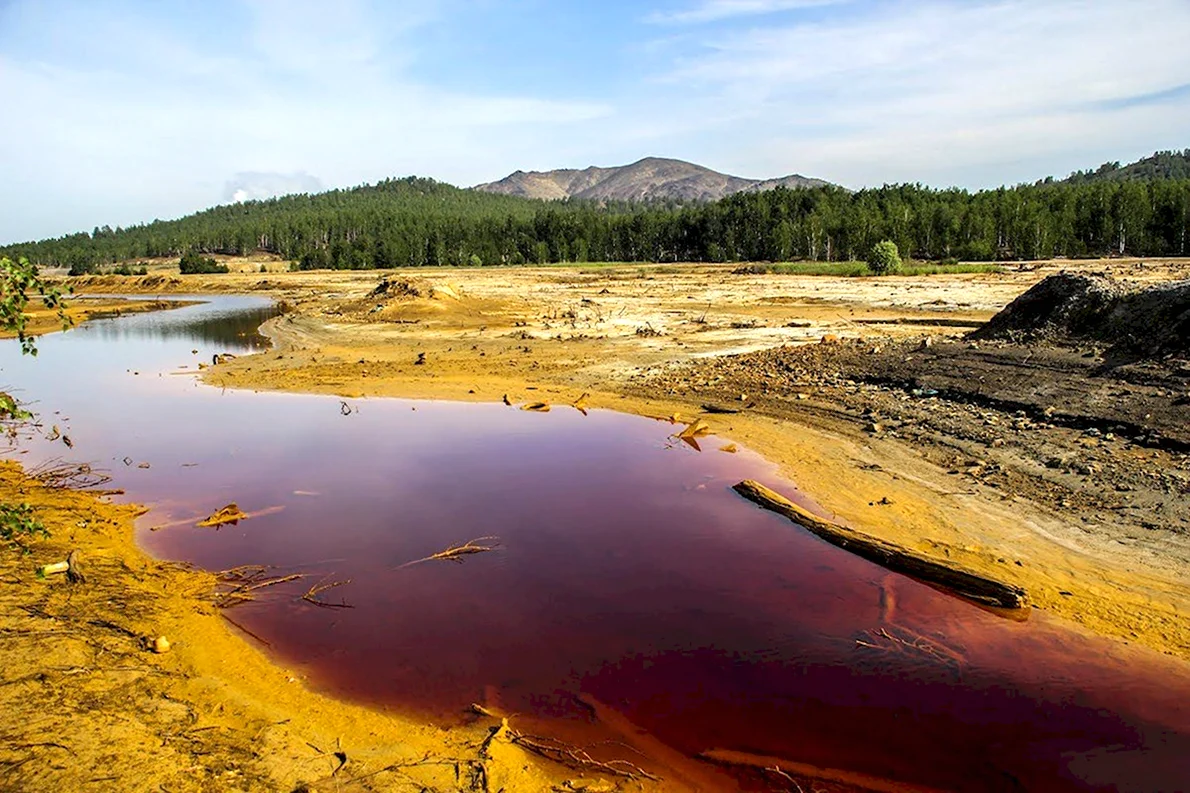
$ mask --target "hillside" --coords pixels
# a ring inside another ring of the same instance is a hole
[[[1039,183],[972,193],[961,189],[935,190],[918,185],[888,185],[854,192],[831,185],[786,190],[801,177],[763,182],[740,180],[676,161],[653,159],[624,168],[520,175],[518,181],[535,180],[567,195],[572,191],[588,198],[549,201],[458,187],[413,177],[312,195],[303,194],[220,206],[179,219],[115,229],[106,227],[53,239],[0,247],[0,256],[27,257],[36,264],[84,273],[143,258],[173,257],[192,250],[202,254],[242,255],[258,251],[278,256],[303,269],[626,261],[671,262],[788,261],[794,259],[841,261],[862,259],[879,240],[894,240],[903,256],[928,260],[957,259],[977,261],[1114,255],[1183,256],[1190,254],[1190,178],[1143,178]],[[736,191],[717,201],[693,200],[727,188]]]
[[[650,157],[625,166],[604,168],[562,169],[543,172],[517,171],[501,180],[475,186],[474,190],[534,199],[554,200],[570,198],[597,201],[637,201],[658,199],[684,201],[715,201],[736,193],[765,191],[780,187],[795,189],[828,186],[826,181],[795,175],[765,180],[748,179],[720,173],[705,167],[679,160]]]
[[[1078,184],[1101,182],[1147,181],[1157,179],[1181,179],[1190,178],[1190,148],[1182,151],[1159,151],[1150,156],[1123,166],[1118,162],[1105,163],[1095,170],[1077,171],[1071,174],[1064,182]]]

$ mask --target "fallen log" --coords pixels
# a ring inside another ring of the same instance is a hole
[[[816,516],[775,492],[752,480],[745,480],[732,487],[738,494],[764,508],[782,515],[830,543],[877,564],[987,606],[1012,609],[1024,608],[1028,599],[1022,587],[992,579],[964,569],[952,563],[936,559],[867,535]]]

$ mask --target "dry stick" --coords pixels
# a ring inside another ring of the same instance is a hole
[[[269,642],[229,617],[224,614],[223,618],[240,630],[258,641],[266,647],[272,647]]]
[[[350,579],[325,583],[327,577],[323,578],[320,582],[310,587],[308,591],[302,595],[302,599],[314,605],[325,608],[353,608],[353,606],[345,602],[337,603],[330,603],[317,599],[320,593],[333,588],[350,583]]]
[[[984,605],[1013,609],[1023,608],[1027,601],[1026,591],[1022,587],[995,580],[963,569],[951,563],[938,560],[825,520],[794,504],[775,492],[752,480],[744,480],[733,487],[737,493],[764,508],[785,516],[828,542],[891,570],[913,577]]]
[[[780,768],[779,765],[775,765],[770,768],[768,767],[762,769],[777,776],[784,780],[795,788],[798,793],[804,793],[803,789],[797,781],[789,774]]]
[[[510,728],[507,732],[511,742],[533,753],[567,766],[586,770],[595,769],[611,775],[634,779],[641,777],[655,781],[660,779],[627,760],[613,760],[605,762],[597,760],[581,747],[550,738],[524,734]]]
[[[429,561],[455,561],[461,563],[463,556],[495,550],[496,545],[479,545],[478,543],[495,540],[498,545],[499,538],[495,536],[486,536],[470,540],[461,545],[453,546],[432,555],[400,565],[397,569],[401,569]]]
[[[214,596],[215,605],[220,608],[228,608],[254,599],[253,591],[303,578],[305,574],[292,574],[268,578],[264,577],[268,567],[249,565],[218,573],[217,578],[221,584],[239,584],[224,592],[216,592]]]
[[[262,582],[238,588],[234,591],[235,593],[252,591],[282,583],[300,579],[305,576],[302,574],[292,574],[276,578],[266,580]]]
[[[108,474],[96,471],[90,464],[67,462],[55,457],[29,469],[29,476],[50,488],[73,489],[84,489],[98,487],[111,481],[112,477]]]
[[[965,660],[961,654],[949,647],[937,643],[908,629],[899,626],[894,629],[904,636],[899,636],[891,633],[885,628],[864,631],[863,635],[872,641],[855,640],[856,645],[885,652],[894,651],[899,648],[926,656],[943,663],[952,663],[961,671]]]

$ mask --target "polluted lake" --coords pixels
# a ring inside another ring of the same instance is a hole
[[[449,726],[482,713],[513,714],[547,749],[580,746],[610,769],[630,767],[701,790],[776,789],[762,769],[779,768],[819,781],[819,790],[1174,790],[1190,788],[1190,669],[1185,663],[1079,631],[1039,613],[1010,614],[974,604],[850,554],[734,493],[733,486],[749,478],[797,500],[797,488],[754,451],[725,449],[730,440],[706,435],[689,444],[677,436],[684,425],[556,404],[546,413],[512,406],[225,391],[201,384],[196,374],[217,355],[265,350],[256,328],[277,313],[268,300],[249,297],[201,298],[201,303],[162,312],[100,320],[42,340],[39,360],[23,359],[15,341],[0,344],[3,380],[40,415],[44,428],[13,452],[27,467],[85,460],[125,492],[120,498],[147,505],[139,540],[152,555],[225,572],[220,590],[228,618],[320,691]],[[236,522],[199,522],[234,503]]]

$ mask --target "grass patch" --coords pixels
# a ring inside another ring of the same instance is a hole
[[[904,262],[898,274],[911,276],[941,274],[997,273],[1002,272],[1004,268],[999,264],[983,262],[943,264],[938,264],[926,262]]]
[[[873,276],[867,264],[861,261],[831,262],[803,261],[803,262],[757,263],[742,265],[734,270],[734,274],[773,274],[848,277],[864,277]],[[908,276],[1001,272],[1003,267],[994,263],[952,263],[946,264],[908,261],[904,263],[901,268],[895,275]]]

